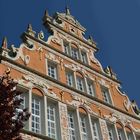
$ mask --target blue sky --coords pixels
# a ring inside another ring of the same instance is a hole
[[[122,83],[122,88],[125,93],[130,97],[130,100],[134,99],[140,105],[140,81],[139,83],[140,75],[140,21],[140,0],[78,0],[43,0],[39,1],[35,0],[26,0],[22,1],[18,0],[0,0],[0,42],[5,35],[8,39],[8,45],[14,44],[18,47],[21,41],[20,36],[26,29],[28,23],[31,23],[35,31],[40,32],[38,31],[42,30],[47,34],[46,30],[42,24],[42,18],[45,10],[48,9],[50,15],[56,12],[63,12],[66,5],[69,5],[72,15],[87,29],[86,36],[92,35],[94,39],[98,44],[99,51],[96,56],[100,61],[105,68],[108,64],[112,67],[118,78]]]

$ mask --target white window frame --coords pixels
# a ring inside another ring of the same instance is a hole
[[[127,139],[130,140],[134,140],[134,137],[132,132],[126,132],[127,134]]]
[[[34,98],[33,96],[32,101],[32,128],[31,128],[33,132],[38,133],[40,134],[41,132],[41,114],[40,109],[41,111],[40,101],[41,103],[40,99]],[[38,108],[35,107],[39,106],[38,107]],[[38,122],[35,121],[38,120]],[[38,124],[38,129],[37,127]]]
[[[107,124],[108,130],[109,140],[114,140],[115,136],[115,135],[114,132],[115,134],[115,129],[114,125],[112,124]],[[113,128],[113,126],[114,127],[114,131]]]
[[[48,61],[48,76],[52,78],[57,79],[57,64],[55,64],[52,62]]]
[[[79,50],[77,48],[71,47],[71,57],[77,60],[79,59]]]
[[[83,92],[84,92],[84,79],[78,76],[77,75],[76,80],[77,89]]]
[[[99,125],[97,120],[93,119],[92,120],[91,122],[92,124],[93,137],[93,140],[100,140],[99,134],[99,130],[98,125]]]
[[[80,114],[80,122],[81,132],[82,140],[88,140],[88,135],[87,128],[86,123],[87,125],[86,120],[86,116],[82,114]]]
[[[47,133],[48,131],[47,135],[48,133],[48,137],[56,139],[57,135],[56,128],[56,116],[55,118],[56,114],[56,108],[54,104],[52,103],[48,103],[47,106],[47,122],[48,126],[47,124],[48,128]],[[51,132],[54,131],[53,133]],[[52,118],[53,116],[53,120]],[[51,114],[52,113],[54,114]],[[53,126],[55,127],[52,127]]]
[[[94,87],[94,82],[88,79],[86,79],[87,85],[87,94],[93,96],[95,96],[95,87],[94,89],[95,85]]]
[[[68,111],[68,124],[69,136],[69,140],[76,140],[76,133],[75,128],[74,115],[72,111]]]
[[[64,52],[66,55],[70,55],[70,43],[69,43],[65,41],[63,41]]]
[[[83,51],[81,51],[81,61],[86,64],[87,64],[87,53]]]
[[[101,86],[101,90],[103,98],[103,101],[109,104],[112,104],[111,97],[109,91],[109,89],[103,86]]]
[[[74,86],[74,76],[73,72],[69,71],[66,70],[66,79],[67,85],[68,85],[72,87]]]
[[[119,128],[117,130],[119,140],[124,140],[125,135],[124,132],[124,130]],[[126,137],[125,139],[126,140]]]

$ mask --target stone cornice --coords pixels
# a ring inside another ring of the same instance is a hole
[[[23,130],[22,128],[21,133],[33,136],[39,138],[43,140],[54,140],[54,139],[47,137],[49,136],[43,136],[45,135],[35,133],[24,129]]]

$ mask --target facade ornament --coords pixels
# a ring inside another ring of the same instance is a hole
[[[140,118],[140,109],[139,109],[137,104],[136,104],[135,100],[132,100],[132,108],[136,115],[139,115]]]
[[[91,35],[90,35],[88,39],[88,42],[91,44],[96,44]]]
[[[42,30],[38,33],[38,38],[39,40],[43,40],[44,38],[44,34]]]
[[[40,60],[42,60],[43,54],[43,48],[41,47],[40,46],[37,50],[39,53]]]
[[[101,126],[101,131],[103,139],[104,140],[109,140],[109,137],[107,125],[105,120],[100,118],[99,117],[100,128]]]
[[[32,36],[35,37],[36,32],[34,30],[33,32],[32,25],[30,24],[28,24],[27,31],[27,33],[30,33],[28,34]]]
[[[115,79],[117,79],[116,74],[115,74],[110,66],[106,66],[108,67],[104,69],[105,73]]]
[[[61,40],[57,37],[52,37],[51,41],[56,44],[59,45],[61,45]]]
[[[98,82],[99,84],[108,88],[109,88],[109,85],[105,83],[107,82],[103,79],[100,80],[98,80]]]
[[[131,120],[125,116],[121,114],[117,113],[113,113],[109,115],[104,115],[104,118],[114,123],[119,122],[120,122],[124,125],[122,126],[126,126],[131,123]]]
[[[90,103],[86,100],[82,98],[75,95],[74,94],[73,92],[72,95],[73,100],[71,102],[67,101],[68,104],[73,106],[77,108],[82,107],[80,106],[84,106],[90,114],[96,115],[98,114],[93,111],[92,110],[90,107]]]
[[[61,128],[60,126],[62,136],[61,137],[62,140],[68,140],[69,138],[68,124],[68,120],[67,113],[68,115],[67,111],[67,107],[66,104],[64,104],[60,102],[59,103],[59,108],[60,116],[60,120]]]
[[[127,111],[129,111],[129,110],[131,106],[131,102],[128,98],[128,100],[124,100],[124,106]]]
[[[2,45],[1,45],[3,49],[7,49],[8,47],[7,43],[7,39],[8,38],[4,37],[2,43]]]

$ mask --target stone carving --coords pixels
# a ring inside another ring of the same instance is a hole
[[[38,39],[43,40],[44,39],[44,35],[43,31],[40,31],[38,34]]]
[[[121,114],[113,113],[109,115],[104,115],[105,119],[106,119],[114,123],[117,122],[117,121],[122,123],[123,125],[124,126],[125,126],[131,122],[131,120],[125,116]]]
[[[59,101],[59,106],[60,116],[60,120],[61,128],[62,140],[68,140],[68,123],[67,110],[67,106],[64,104],[60,102]]]
[[[108,67],[104,69],[105,73],[115,79],[117,79],[116,74],[115,74],[110,66],[106,66]]]
[[[72,94],[73,101],[69,102],[68,100],[67,103],[77,108],[81,107],[79,106],[84,106],[90,114],[97,115],[97,113],[93,112],[89,105],[90,105],[89,101],[88,103],[87,100],[80,98],[82,97],[75,96],[77,95]]]
[[[37,50],[39,53],[40,60],[42,60],[42,59],[43,55],[42,57],[43,53],[43,48],[41,47],[40,46]]]
[[[52,37],[51,41],[56,44],[59,45],[61,45],[61,40],[57,37]]]
[[[103,140],[109,140],[108,130],[107,125],[105,120],[99,118],[100,125],[102,134]]]
[[[128,112],[129,108],[130,110],[131,104],[131,103],[129,99],[127,100],[128,101],[124,100],[124,106]]]
[[[132,100],[132,105],[131,103],[133,111],[135,112],[135,114],[140,116],[140,109],[139,109],[137,104],[136,104],[135,100]]]

